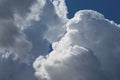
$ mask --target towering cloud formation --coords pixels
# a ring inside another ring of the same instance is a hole
[[[120,63],[120,58],[119,60],[120,52],[120,40],[119,42],[120,36],[120,30],[118,25],[112,21],[105,19],[103,15],[97,12],[90,10],[86,10],[80,11],[75,14],[74,18],[68,20],[66,16],[67,14],[67,8],[65,4],[65,0],[0,0],[0,80],[37,80],[35,79],[42,80],[120,80],[120,69],[119,71]],[[51,53],[50,50],[54,50]],[[49,47],[52,45],[52,48]]]
[[[73,19],[69,20],[70,21],[66,24],[67,30],[66,34],[65,34],[59,42],[53,43],[53,51],[48,55],[44,57],[42,56],[38,57],[34,63],[34,65],[33,65],[36,71],[36,76],[39,77],[40,80],[118,80],[120,79],[119,75],[120,73],[119,69],[120,65],[120,61],[119,57],[120,53],[119,47],[120,49],[120,40],[119,42],[120,36],[120,29],[118,25],[113,22],[106,19],[105,19],[103,15],[97,12],[90,10],[84,10],[76,13]]]
[[[76,31],[69,35],[70,37],[71,43],[69,44],[74,45],[78,45],[89,48],[89,49],[93,51],[95,56],[97,56],[97,57],[101,64],[101,69],[102,67],[103,72],[108,78],[110,80],[118,80],[120,79],[119,75],[120,73],[119,69],[120,63],[119,57],[118,57],[120,54],[119,46],[120,47],[119,43],[120,35],[120,29],[118,25],[113,22],[110,21],[106,19],[100,14],[96,12],[92,11],[79,11],[81,12],[77,12],[75,16],[67,25],[69,31],[74,30],[72,31]]]

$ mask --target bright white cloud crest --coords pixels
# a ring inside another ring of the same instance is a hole
[[[86,10],[78,11],[72,19],[67,19],[67,8],[64,0],[20,0],[22,1],[16,0],[10,0],[12,1],[6,0],[1,0],[0,3],[0,60],[0,80],[120,80],[120,69],[119,71],[120,63],[120,58],[119,60],[120,52],[120,29],[118,25],[112,21],[105,19],[103,15],[95,11],[90,10]],[[49,47],[52,45],[53,50]]]

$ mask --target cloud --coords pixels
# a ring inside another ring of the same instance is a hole
[[[60,16],[61,14],[56,12],[56,8],[57,8],[62,5],[54,6],[52,2],[48,0],[43,0],[45,1],[44,8],[43,6],[42,11],[40,17],[42,19],[41,22],[45,25],[47,26],[47,30],[45,32],[44,38],[48,40],[50,43],[60,40],[61,36],[62,37],[66,30],[65,27],[65,25],[68,20],[66,17],[62,16]],[[58,11],[61,9],[57,9]],[[67,12],[66,8],[65,9]],[[60,27],[62,28],[59,28]]]
[[[17,0],[10,0],[12,1],[6,0],[1,0],[0,3],[0,80],[27,80],[25,79],[33,80],[34,78],[33,74],[34,72],[32,67],[26,64],[27,63],[29,62],[30,55],[28,54],[32,46],[30,42],[30,41],[27,40],[26,36],[22,30],[17,26],[14,20],[14,14],[16,13],[22,16],[27,14],[29,9],[27,8],[30,8],[26,5],[28,4],[30,0],[23,1],[21,2]],[[30,76],[28,77],[23,77],[25,76]],[[23,5],[22,7],[20,6]]]
[[[31,65],[28,65],[21,63],[18,61],[17,60],[13,61],[11,57],[12,57],[12,56],[8,58],[7,59],[0,56],[0,80],[35,80],[35,77],[32,75],[34,75],[34,71]]]
[[[50,43],[60,40],[61,36],[62,37],[66,30],[65,24],[66,24],[68,20],[66,14],[67,16],[67,8],[66,8],[64,0],[61,1],[57,0],[59,1],[43,0],[38,0],[30,7],[30,11],[25,18],[20,16],[21,15],[16,14],[14,15],[16,24],[23,29],[26,29],[26,26],[29,30],[29,28],[27,27],[34,26],[37,24],[34,25],[34,23],[40,24],[39,25],[40,29],[41,28],[41,32],[42,32],[46,33],[43,35],[45,39],[47,39]],[[42,30],[42,28],[44,29],[44,27],[46,28],[45,30]],[[42,26],[44,26],[43,28]],[[58,3],[60,4],[57,4]],[[59,28],[60,27],[62,28]]]
[[[32,46],[30,42],[30,41],[27,40],[26,36],[23,31],[22,31],[18,25],[18,23],[17,23],[15,18],[16,16],[14,15],[19,15],[22,19],[22,17],[26,17],[27,15],[30,11],[30,9],[29,9],[31,5],[36,1],[34,0],[35,1],[31,0],[25,0],[27,1],[21,0],[23,1],[15,0],[10,0],[12,1],[6,0],[1,0],[0,3],[0,47],[1,51],[0,51],[3,56],[9,54],[13,55],[14,57],[14,58],[18,59],[22,62],[24,62],[28,61],[28,54],[27,54],[30,50]]]
[[[119,41],[120,37],[119,33],[120,33],[119,25],[118,25],[112,21],[105,19],[103,15],[95,11],[89,10],[85,10],[79,11],[75,14],[74,18],[70,19],[67,18],[67,7],[64,0],[20,0],[22,1],[14,0],[0,0],[0,57],[0,80],[36,80],[36,78],[39,80],[81,80],[79,79],[86,80],[120,80],[119,74],[120,74],[119,68],[120,66],[120,62],[119,58],[120,54],[119,46],[120,48]],[[49,53],[49,49],[51,45],[53,51]],[[32,66],[33,63],[33,68]],[[34,75],[35,72],[35,77]]]
[[[103,15],[95,11],[89,10],[81,10],[83,11],[78,11],[72,19],[68,21],[67,25],[66,23],[67,31],[60,41],[53,43],[53,50],[49,55],[43,56],[38,57],[34,63],[33,66],[34,67],[36,71],[35,75],[41,80],[60,80],[58,79],[65,80],[81,80],[79,79],[86,80],[118,80],[120,79],[119,75],[120,73],[119,69],[120,65],[119,55],[120,51],[119,49],[120,45],[119,44],[120,35],[120,30],[119,25],[118,25],[112,21],[105,19]]]
[[[65,5],[65,0],[51,0],[51,1],[55,7],[56,12],[58,15],[59,16],[62,18],[66,18],[68,16],[66,14],[68,13],[66,3]]]
[[[33,66],[36,70],[36,77],[37,75],[40,79],[41,80],[81,80],[79,79],[86,80],[92,80],[94,79],[99,80],[103,79],[104,76],[103,75],[101,72],[100,67],[99,69],[100,65],[97,59],[93,54],[92,52],[85,48],[75,45],[76,46],[71,46],[66,49],[61,50],[63,51],[55,50],[45,57],[41,56],[37,58],[33,65]]]
[[[5,48],[9,48],[10,52],[16,57],[14,58],[21,58],[21,60],[22,60],[26,59],[25,55],[29,55],[25,53],[30,53],[34,52],[35,55],[34,55],[29,54],[34,57],[34,56],[38,56],[39,53],[48,53],[48,51],[47,51],[49,47],[48,47],[52,42],[57,41],[61,38],[65,31],[65,25],[67,21],[67,19],[65,15],[64,18],[62,16],[58,16],[62,14],[56,12],[55,8],[57,8],[58,4],[57,6],[53,5],[52,1],[47,0],[43,0],[25,1],[10,1],[4,0],[6,1],[1,1],[1,5],[1,10],[4,10],[3,7],[5,7],[5,10],[6,11],[1,11],[1,13],[2,18],[0,19],[1,21],[1,34],[0,38],[1,42],[0,43],[2,48],[4,47],[5,51],[1,52],[3,53],[9,49],[5,49]],[[5,14],[9,16],[10,17],[3,16]],[[9,14],[6,14],[9,12],[5,12],[10,10]],[[66,7],[64,10],[64,11],[66,10],[67,11]],[[63,2],[59,4],[64,4]],[[6,6],[7,4],[9,7],[9,8]],[[21,4],[23,5],[21,8]],[[57,9],[58,11],[61,9]],[[59,28],[60,26],[61,28],[61,29]],[[31,37],[34,36],[34,38]],[[47,15],[50,14],[52,15]],[[32,47],[32,51],[31,49]],[[17,52],[17,56],[16,54]]]
[[[66,23],[68,20],[65,16],[63,19],[63,16],[58,16],[61,15],[57,13],[55,9],[55,5],[53,5],[53,3],[51,1],[47,0],[37,0],[37,2],[32,5],[31,9],[31,13],[28,14],[27,19],[26,21],[30,23],[31,23],[28,27],[23,30],[26,35],[28,40],[32,43],[32,48],[31,53],[34,53],[34,58],[38,57],[40,54],[44,55],[48,53],[49,46],[50,46],[52,42],[59,41],[60,39],[64,34],[66,30],[65,27]],[[37,16],[37,20],[36,18],[35,16]],[[59,10],[58,8],[57,10]],[[56,7],[57,9],[57,6]]]
[[[0,11],[1,9],[0,14],[0,18],[3,19],[9,19],[13,18],[15,13],[16,13],[22,16],[26,15],[26,13],[28,13],[30,11],[29,8],[35,0],[24,0],[26,1],[22,0],[23,1],[15,0],[10,0],[12,1],[6,0],[1,0],[0,3]],[[22,7],[21,5],[22,3]]]
[[[119,32],[120,34],[120,29],[118,25],[115,23],[104,18],[103,15],[100,14],[94,11],[81,11],[77,12],[74,18],[67,24],[68,30],[69,30],[73,33],[68,34],[70,37],[71,43],[68,44],[75,45],[82,45],[80,46],[88,48],[93,51],[95,56],[97,56],[99,61],[100,61],[103,72],[108,78],[110,80],[119,80],[120,78],[118,75],[120,73],[119,68],[120,64],[119,60],[120,61],[118,56],[120,55],[119,52],[120,54],[119,46],[120,48],[119,41],[120,37]]]
[[[28,53],[31,48],[31,44],[26,38],[23,32],[17,27],[16,26],[13,22],[9,21],[4,20],[6,21],[1,21],[0,24],[0,50],[1,48],[0,54],[4,55],[3,56],[7,54],[12,54],[16,57],[13,57],[21,60],[21,62],[26,62],[28,59],[28,57],[26,53]],[[24,55],[24,59],[23,57]]]
[[[1,0],[0,3],[0,47],[0,80],[35,80],[34,74],[34,70],[32,66],[32,64],[36,57],[37,57],[40,55],[44,55],[48,53],[49,46],[50,46],[52,42],[57,41],[61,38],[65,31],[65,25],[67,21],[67,19],[64,15],[64,19],[63,16],[58,16],[61,15],[57,13],[53,4],[50,0],[20,0],[22,1],[14,0],[10,0],[12,1],[6,0]],[[58,28],[61,27],[61,29]],[[56,32],[53,31],[55,30]]]

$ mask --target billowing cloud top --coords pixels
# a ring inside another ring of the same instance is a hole
[[[12,1],[6,0],[1,0],[0,3],[0,80],[120,80],[120,73],[119,69],[120,65],[120,58],[119,60],[120,52],[120,40],[119,42],[120,36],[120,30],[119,25],[112,21],[105,19],[103,15],[95,11],[89,10],[83,10],[79,11],[75,14],[74,18],[70,19],[67,18],[67,7],[64,0],[10,0]]]
[[[119,55],[120,51],[119,49],[120,45],[119,38],[120,40],[120,29],[118,25],[113,22],[106,19],[105,19],[103,15],[97,12],[90,10],[84,10],[76,13],[73,19],[69,20],[67,24],[66,23],[67,31],[60,41],[58,42],[53,43],[53,50],[49,55],[45,56],[46,57],[41,56],[37,58],[33,65],[36,71],[36,77],[37,75],[40,79],[41,80],[118,80],[120,79],[119,75],[120,73],[119,69],[120,65]]]

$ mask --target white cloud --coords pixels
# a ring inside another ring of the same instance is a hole
[[[53,50],[49,55],[45,56],[46,57],[41,56],[37,58],[33,65],[36,71],[36,73],[35,73],[38,78],[44,80],[60,80],[58,79],[65,80],[81,80],[79,79],[86,80],[118,80],[120,79],[119,75],[120,73],[119,69],[120,65],[119,55],[120,51],[119,46],[120,48],[120,40],[119,42],[120,36],[120,30],[119,26],[115,23],[106,19],[105,19],[103,15],[97,12],[90,10],[84,10],[76,13],[73,19],[69,20],[67,24],[66,23],[67,31],[66,33],[59,42],[53,43]],[[93,53],[91,53],[92,50]]]
[[[68,16],[66,14],[68,13],[66,3],[65,5],[65,0],[51,0],[51,1],[55,7],[56,12],[58,15],[59,16],[62,18],[66,18]]]
[[[108,78],[110,80],[119,80],[120,78],[118,74],[120,73],[119,69],[120,63],[119,57],[120,49],[119,51],[120,43],[119,41],[120,37],[120,29],[118,25],[113,22],[110,21],[106,19],[100,14],[93,11],[79,11],[75,16],[69,23],[68,21],[68,30],[69,30],[73,33],[68,33],[68,34],[70,37],[71,42],[69,43],[72,45],[80,45],[84,47],[86,47],[92,50],[93,51],[95,56],[97,56],[99,61],[100,61],[102,69],[104,73]]]
[[[71,46],[66,49],[61,50],[63,51],[55,50],[45,57],[41,56],[37,58],[33,65],[33,67],[34,67],[36,71],[35,75],[41,80],[81,80],[79,79],[86,80],[99,80],[103,79],[104,76],[103,75],[101,72],[100,67],[100,65],[97,59],[93,54],[92,52],[82,47],[75,45],[76,46]]]

